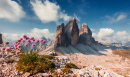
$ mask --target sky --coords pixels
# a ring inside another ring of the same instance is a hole
[[[112,42],[125,43],[130,42],[130,0],[0,0],[0,33],[2,33],[4,42],[5,41],[14,41],[21,37],[25,34],[26,35],[30,37],[34,37],[40,39],[44,37],[54,40],[55,38],[56,27],[62,23],[68,24],[66,23],[74,17],[75,17],[77,21],[79,27],[81,27],[83,23],[86,23],[89,27],[92,30],[93,34],[92,36],[97,40],[102,43],[114,43]]]

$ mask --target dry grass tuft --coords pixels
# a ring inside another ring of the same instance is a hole
[[[98,67],[96,67],[95,70],[102,70]]]
[[[14,61],[14,59],[10,59],[5,61],[7,63],[13,63]]]
[[[112,52],[113,50],[113,54],[115,54],[121,56],[121,57],[130,59],[130,50],[120,49],[113,49]]]

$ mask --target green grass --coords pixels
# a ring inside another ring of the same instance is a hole
[[[55,64],[48,59],[49,58],[42,57],[39,55],[37,54],[39,53],[34,52],[29,54],[24,54],[20,55],[20,58],[18,62],[17,63],[17,70],[25,72],[30,72],[30,74],[34,74],[40,72],[42,72],[44,70],[49,70],[51,68],[55,68]]]
[[[41,55],[41,57],[50,59],[54,59],[55,57],[51,55]]]
[[[68,68],[64,68],[60,70],[64,73],[72,73],[72,71]]]
[[[71,63],[67,63],[65,66],[65,68],[73,68],[78,69],[78,68],[75,64]]]

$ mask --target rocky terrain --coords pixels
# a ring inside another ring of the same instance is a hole
[[[65,27],[64,23],[63,23],[57,27],[56,34],[56,38],[54,43],[53,45],[53,41],[45,39],[48,42],[44,48],[42,50],[44,51],[39,52],[39,55],[52,55],[59,58],[58,60],[54,59],[55,60],[52,60],[55,64],[63,67],[58,67],[58,69],[53,69],[53,72],[49,71],[45,73],[43,72],[39,72],[35,74],[32,75],[28,72],[22,73],[24,72],[19,72],[16,68],[17,60],[18,62],[19,58],[16,54],[12,53],[8,53],[10,54],[4,58],[2,58],[2,55],[0,51],[0,77],[4,77],[2,76],[9,77],[48,77],[54,75],[56,75],[60,77],[74,77],[72,76],[81,77],[116,77],[129,76],[130,72],[127,71],[127,67],[128,69],[130,67],[130,63],[128,59],[126,57],[125,60],[120,56],[113,54],[111,49],[109,49],[105,46],[103,44],[99,43],[92,37],[92,33],[87,24],[83,24],[80,28],[78,26],[75,18],[74,18],[69,21],[69,22]],[[60,70],[64,68],[66,63],[62,62],[67,60],[67,61],[72,63],[78,66],[79,68],[80,69],[76,69],[70,68],[70,69],[72,73],[64,73]],[[6,61],[11,59],[15,60],[13,61],[15,62],[8,62]],[[2,39],[2,34],[1,36],[1,41]],[[116,71],[119,69],[121,71]],[[63,60],[62,57],[65,57]],[[125,71],[126,72],[128,73],[126,75]],[[59,62],[61,63],[57,63],[57,62]],[[2,41],[1,42],[2,44]],[[61,62],[60,61],[61,59]]]
[[[63,54],[78,53],[88,54],[92,54],[101,55],[101,53],[97,51],[104,50],[106,48],[108,47],[106,47],[100,43],[97,42],[99,41],[94,41],[96,40],[92,37],[92,33],[90,29],[86,23],[85,23],[79,28],[78,26],[75,18],[72,18],[65,26],[64,23],[63,23],[57,27],[56,33],[55,36],[55,40],[54,45],[51,46],[45,50],[43,51],[50,51],[55,50]]]
[[[122,76],[117,74],[101,66],[92,65],[87,67],[86,67],[79,70],[80,69],[72,69],[73,73],[80,77],[124,77]]]
[[[128,70],[125,68],[129,68],[129,60],[122,60],[122,57],[119,56],[112,53],[112,50],[108,48],[102,44],[97,42],[92,36],[92,33],[87,24],[83,24],[78,30],[78,26],[75,18],[71,19],[69,22],[66,26],[63,23],[57,27],[56,34],[56,38],[54,44],[42,52],[40,53],[42,54],[49,51],[54,51],[60,55],[64,55],[69,57],[70,61],[75,64],[82,67],[82,66],[86,66],[88,67],[92,65],[99,66],[101,66],[107,69],[108,70],[109,68],[109,72],[115,72],[123,76],[126,76],[125,72],[127,72],[126,70]],[[99,76],[99,72],[96,72],[97,76],[95,76],[91,74],[92,77],[111,77],[110,75],[110,73],[104,76]],[[113,75],[112,77],[121,77],[116,74],[118,76],[115,76],[111,73]],[[119,69],[122,71],[114,71],[117,70]],[[94,70],[91,70],[91,72],[94,72]],[[82,72],[84,72],[83,70]],[[122,72],[123,70],[124,72]]]

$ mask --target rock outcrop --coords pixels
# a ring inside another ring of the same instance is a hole
[[[79,32],[79,43],[88,44],[86,45],[91,45],[92,43],[96,44],[97,43],[93,37],[92,38],[92,33],[90,29],[86,23],[85,23],[80,27]]]
[[[80,27],[79,32],[79,43],[83,43],[89,45],[92,43],[92,38],[91,40],[92,36],[92,33],[88,26],[86,25],[88,24],[84,24]]]
[[[3,42],[2,38],[2,34],[0,32],[0,44],[4,43]]]
[[[57,27],[56,34],[55,33],[56,38],[54,44],[56,47],[59,46],[66,46],[67,44],[67,42],[65,32],[65,28],[63,23]]]
[[[92,33],[88,26],[86,25],[88,24],[83,24],[80,28],[79,30],[78,25],[75,18],[72,18],[69,22],[69,24],[68,22],[66,26],[65,27],[63,23],[57,27],[56,33],[56,37],[54,45],[56,46],[54,47],[61,46],[76,45],[78,43],[82,43],[87,45],[91,45],[92,43],[96,44],[97,43],[93,37],[92,38]]]
[[[78,43],[79,35],[79,29],[75,18],[72,18],[69,22],[65,27],[65,31],[67,40],[69,45],[76,45]]]

